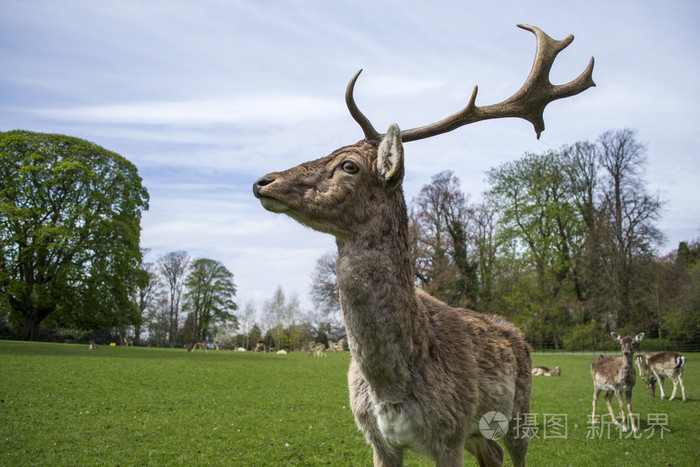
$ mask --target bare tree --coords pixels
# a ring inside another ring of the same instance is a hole
[[[149,310],[152,310],[156,305],[158,298],[160,283],[156,265],[152,263],[142,263],[141,269],[144,275],[139,282],[135,295],[135,299],[138,310],[143,322],[148,319]],[[140,346],[140,337],[142,329],[142,323],[135,325],[135,334],[134,339]]]
[[[176,344],[179,328],[179,323],[180,303],[184,287],[184,282],[191,259],[186,251],[174,251],[166,254],[158,260],[158,268],[165,285],[168,298],[168,304],[167,317],[169,329],[168,330],[168,343],[172,346]]]
[[[340,311],[339,295],[335,267],[337,256],[337,252],[327,252],[317,259],[315,267],[311,277],[310,298],[316,309],[322,316],[334,315]]]
[[[618,306],[616,313],[619,325],[625,325],[634,314],[633,291],[635,280],[638,274],[637,266],[639,258],[650,254],[654,245],[660,243],[664,237],[653,224],[659,218],[663,204],[658,195],[652,195],[646,192],[642,178],[646,159],[646,147],[636,140],[636,132],[628,128],[614,132],[608,131],[598,138],[599,154],[599,162],[605,173],[602,211],[605,215],[611,234],[607,255],[610,259],[609,267],[605,268]]]
[[[470,257],[469,224],[471,217],[469,211],[468,197],[461,191],[459,178],[451,171],[444,171],[432,177],[430,184],[424,186],[414,200],[410,223],[414,227],[409,231],[416,237],[410,241],[414,246],[413,257],[415,273],[420,285],[433,295],[454,306],[462,306],[473,305],[476,300],[476,266]]]

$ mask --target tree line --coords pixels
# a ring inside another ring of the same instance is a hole
[[[488,188],[477,202],[461,190],[459,179],[450,170],[436,174],[410,203],[410,244],[416,284],[449,304],[507,317],[520,327],[533,347],[577,350],[608,348],[608,331],[634,335],[643,330],[650,338],[647,347],[688,346],[696,351],[700,345],[700,245],[697,240],[680,243],[676,251],[663,257],[656,253],[664,238],[656,226],[664,204],[658,194],[649,193],[643,178],[647,151],[632,129],[604,132],[595,142],[583,141],[541,154],[525,154],[519,159],[488,170]],[[311,297],[319,308],[330,310],[338,308],[332,253],[318,259]]]
[[[474,202],[461,188],[459,179],[449,170],[435,175],[410,204],[410,245],[416,284],[449,304],[505,316],[521,328],[534,348],[598,349],[608,346],[607,331],[623,334],[648,333],[647,346],[697,345],[700,340],[700,245],[696,239],[681,243],[675,252],[660,257],[656,251],[664,238],[656,226],[664,204],[658,195],[648,192],[643,178],[647,151],[631,129],[606,132],[593,142],[580,142],[541,154],[530,154],[487,171],[488,189]],[[286,297],[281,288],[258,310],[249,302],[239,311],[233,274],[218,260],[191,257],[184,251],[169,252],[153,263],[144,265],[139,236],[141,215],[150,200],[134,165],[122,157],[87,141],[61,135],[13,131],[0,135],[0,337],[79,340],[98,335],[107,340],[129,334],[141,345],[178,346],[200,339],[233,347],[251,348],[259,341],[276,348],[299,349],[312,340],[325,342],[328,335],[342,337],[334,252],[322,256],[317,262],[309,293],[315,311],[302,310],[296,295]]]

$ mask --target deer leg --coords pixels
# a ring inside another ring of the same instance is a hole
[[[592,418],[591,422],[593,425],[596,421],[596,406],[600,390],[596,388],[594,388],[593,402],[592,405],[593,410],[592,413]]]
[[[665,398],[665,394],[663,388],[663,383],[664,381],[663,376],[658,375],[655,371],[654,374],[654,375],[659,385],[661,394],[661,399],[664,400]]]
[[[521,427],[520,430],[509,430],[508,434],[503,440],[506,448],[511,458],[514,467],[524,467],[529,441],[528,426],[521,423]]]
[[[375,467],[401,467],[403,463],[403,451],[392,448],[383,444],[373,444],[373,461]]]
[[[480,467],[501,467],[503,463],[503,450],[497,442],[479,436],[468,439],[464,447],[469,452],[476,458]],[[435,465],[446,465],[448,464],[437,464]],[[454,465],[463,465],[461,464],[451,464]]]
[[[623,397],[622,393],[616,389],[615,394],[616,398],[617,397],[619,404],[621,412],[622,420],[622,430],[623,432],[627,432],[627,422],[625,412]],[[612,414],[612,409],[609,405],[611,412]]]
[[[616,416],[612,407],[611,401],[612,399],[613,393],[609,391],[607,391],[605,395],[605,402],[612,419],[612,421],[615,425],[619,425],[619,423],[616,418]]]
[[[440,467],[463,466],[463,460],[464,448],[462,445],[456,446],[458,447],[448,449],[443,453],[436,457],[436,467]]]
[[[628,390],[626,393],[627,409],[627,413],[630,419],[630,420],[632,431],[636,433],[638,430],[632,410],[632,390]]]
[[[686,402],[685,388],[684,387],[683,378],[682,373],[678,375],[679,384],[680,384],[682,392],[682,398],[683,402]]]
[[[677,389],[678,383],[678,379],[677,377],[675,378],[671,378],[671,380],[673,384],[673,388],[672,393],[669,399],[669,401],[672,401],[675,397]]]

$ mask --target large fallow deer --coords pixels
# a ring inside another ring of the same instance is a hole
[[[646,372],[646,377],[642,379],[645,383],[651,397],[655,397],[655,383],[658,382],[662,400],[666,397],[663,388],[664,379],[667,377],[673,382],[673,390],[669,400],[674,400],[678,385],[680,384],[683,402],[686,402],[685,390],[683,380],[683,374],[686,358],[682,355],[676,352],[669,351],[650,356],[641,362]]]
[[[593,409],[591,422],[596,424],[596,406],[600,391],[606,391],[605,401],[614,425],[620,426],[611,404],[612,395],[615,394],[618,400],[622,416],[622,431],[627,433],[627,418],[629,417],[633,433],[638,431],[632,411],[632,391],[636,381],[636,375],[633,362],[633,356],[636,349],[643,339],[645,333],[640,333],[633,338],[629,335],[623,338],[611,331],[611,336],[621,346],[622,358],[609,355],[601,355],[588,366],[594,381]],[[627,409],[627,416],[625,412],[625,407],[623,401],[623,393],[626,397]]]
[[[551,85],[548,74],[558,53],[571,43],[573,36],[557,42],[536,27],[519,25],[537,36],[537,49],[533,67],[521,90],[499,104],[477,107],[476,86],[465,109],[437,123],[403,132],[393,123],[385,134],[378,133],[354,102],[353,92],[359,71],[347,86],[346,101],[349,111],[364,132],[366,138],[353,145],[341,148],[327,156],[284,171],[270,173],[254,182],[253,192],[266,210],[286,214],[310,228],[336,236],[338,255],[336,270],[342,312],[352,359],[348,375],[351,407],[357,424],[372,447],[375,466],[400,466],[406,448],[431,457],[441,466],[462,465],[464,448],[476,457],[481,465],[502,465],[503,450],[497,442],[480,433],[479,424],[485,414],[499,412],[512,422],[503,442],[516,466],[524,466],[528,446],[527,423],[531,386],[529,347],[519,330],[502,318],[450,307],[415,287],[409,251],[408,224],[402,185],[404,170],[403,143],[428,138],[477,121],[516,116],[532,122],[538,137],[544,129],[543,112],[548,102],[577,94],[594,85],[592,78],[593,58],[581,76],[564,85]]]

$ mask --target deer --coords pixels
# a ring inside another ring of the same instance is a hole
[[[638,431],[632,411],[632,390],[635,384],[636,376],[633,364],[633,356],[636,349],[643,339],[645,334],[640,332],[633,339],[631,336],[621,337],[614,332],[610,332],[611,336],[621,347],[622,357],[617,357],[610,355],[601,355],[588,366],[594,381],[593,410],[591,423],[596,424],[596,404],[600,392],[605,390],[605,401],[613,422],[616,426],[620,426],[611,404],[613,394],[617,397],[622,415],[622,431],[627,433],[627,416],[629,416],[633,433]],[[625,415],[625,406],[623,402],[623,394],[625,395],[627,408],[627,415]]]
[[[479,422],[484,415],[497,410],[522,429],[511,429],[502,441],[515,466],[524,466],[529,442],[527,427],[531,387],[530,348],[520,331],[503,317],[448,306],[415,286],[409,249],[408,217],[402,187],[404,172],[404,143],[425,139],[483,120],[512,117],[523,118],[532,124],[538,137],[544,129],[543,110],[550,101],[575,95],[595,85],[592,78],[593,58],[580,76],[564,85],[551,85],[548,74],[558,53],[570,44],[574,36],[556,41],[534,26],[518,25],[534,34],[537,42],[533,68],[518,92],[499,104],[476,106],[477,85],[464,109],[438,122],[403,131],[394,123],[381,135],[357,106],[353,94],[361,69],[351,78],[344,97],[350,114],[365,134],[363,140],[336,150],[326,156],[280,172],[270,173],[253,182],[253,193],[268,212],[285,214],[308,228],[335,236],[338,253],[336,272],[340,303],[351,356],[348,378],[350,403],[356,423],[372,448],[374,466],[400,466],[406,449],[431,458],[440,466],[462,465],[465,449],[483,465],[503,465],[504,450],[499,443],[480,433]]]
[[[326,348],[326,346],[322,343],[315,343],[310,346],[309,353],[310,357],[312,355],[318,357],[327,357]]]
[[[188,352],[190,352],[195,349],[200,349],[204,350],[204,353],[207,353],[207,349],[206,344],[204,340],[197,340],[186,346]]]
[[[98,349],[98,345],[92,340],[90,340],[89,343],[89,350],[96,350]]]
[[[128,347],[128,346],[132,346],[133,348],[133,339],[126,337],[123,338],[124,345]]]
[[[533,367],[532,371],[532,375],[539,376],[543,375],[546,376],[551,376],[555,375],[557,376],[561,375],[561,370],[559,366],[558,366],[553,369],[549,369],[548,367],[540,366],[536,366],[538,367]]]
[[[642,378],[646,385],[651,398],[655,397],[655,384],[657,381],[661,392],[661,399],[665,400],[665,394],[663,388],[664,379],[667,377],[673,382],[673,390],[669,401],[674,400],[679,383],[680,384],[683,402],[687,402],[683,380],[683,375],[686,357],[676,352],[669,351],[658,354],[651,355],[641,363],[645,371],[646,375]]]

